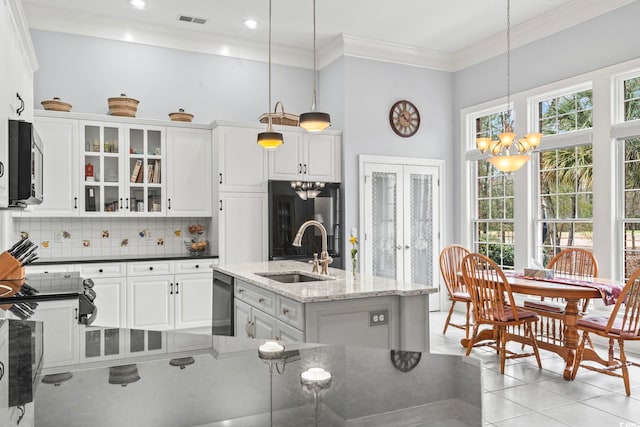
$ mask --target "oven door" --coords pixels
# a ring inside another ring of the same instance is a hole
[[[212,313],[212,335],[234,336],[234,277],[215,271],[213,272]]]

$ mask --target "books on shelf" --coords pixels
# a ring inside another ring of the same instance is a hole
[[[138,181],[138,175],[140,174],[142,166],[142,161],[141,159],[137,159],[135,164],[133,168],[130,180],[133,183],[140,182],[142,181]]]

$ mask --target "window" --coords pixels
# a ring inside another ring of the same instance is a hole
[[[627,121],[640,119],[640,77],[636,77],[624,81],[624,120]]]
[[[540,132],[546,135],[559,134],[592,127],[592,90],[589,89],[543,100],[538,103],[539,123]]]
[[[474,250],[487,256],[492,259],[504,269],[513,269],[514,263],[514,214],[513,210],[514,198],[513,175],[499,172],[487,160],[477,160],[475,171],[475,196],[476,205],[474,219],[474,237],[473,242]],[[507,112],[503,111],[480,117],[475,120],[475,137],[490,137],[496,140],[505,127],[505,122],[508,118]]]
[[[623,139],[624,149],[624,195],[623,202],[624,206],[623,213],[623,246],[624,276],[626,280],[632,273],[640,267],[640,137]]]
[[[539,254],[544,265],[563,248],[572,247],[577,247],[589,249],[593,248],[593,229],[592,212],[593,190],[593,160],[591,143],[572,147],[546,150],[539,153],[539,212],[538,227],[540,247]]]

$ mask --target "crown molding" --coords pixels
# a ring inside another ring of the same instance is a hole
[[[15,21],[22,49],[25,54],[32,71],[36,71],[39,67],[38,61],[28,28],[27,21],[24,10],[20,1],[18,0],[8,0],[7,3],[13,17]]]
[[[55,8],[27,3],[24,7],[30,28],[41,30],[66,33],[203,53],[264,62],[268,60],[266,44],[184,29],[169,29],[165,27],[93,16],[73,15]],[[349,34],[340,34],[318,51],[318,65],[321,69],[343,56],[356,57],[452,72],[464,69],[505,53],[506,30],[454,53],[438,51],[361,37]],[[522,46],[631,3],[636,0],[574,0],[549,12],[511,28],[511,49]],[[272,45],[272,63],[306,69],[313,69],[313,53],[311,49],[303,49]],[[9,4],[19,4],[18,0],[9,0]],[[34,53],[32,60],[37,64]]]

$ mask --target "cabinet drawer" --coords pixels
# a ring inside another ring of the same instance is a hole
[[[235,288],[235,297],[242,300],[268,314],[275,315],[275,296],[273,293],[247,283],[236,279]]]
[[[127,276],[145,276],[150,275],[173,274],[173,262],[161,261],[159,262],[141,262],[127,263]]]
[[[116,277],[124,277],[126,273],[125,263],[100,263],[98,264],[76,264],[76,270],[79,271],[81,276],[85,278]]]
[[[195,260],[181,261],[175,262],[174,268],[175,268],[174,274],[176,274],[212,272],[210,265],[214,263],[213,261],[218,261],[213,259],[200,258]]]
[[[276,317],[280,320],[300,330],[304,330],[304,304],[279,295],[278,294],[277,299]]]
[[[30,265],[25,268],[25,274],[35,274],[48,273],[67,272],[74,271],[74,264],[54,264],[52,265],[40,265],[42,266],[34,265]]]

